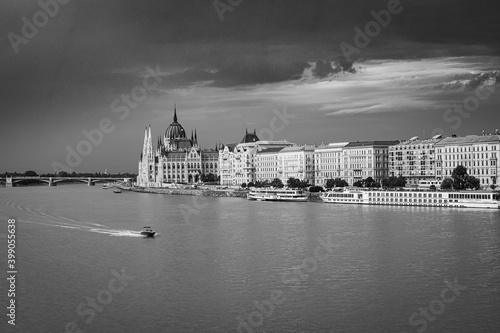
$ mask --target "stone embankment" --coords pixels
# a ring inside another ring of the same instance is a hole
[[[150,188],[134,187],[129,188],[122,188],[125,190],[144,193],[166,194],[169,195],[180,195],[203,196],[231,197],[242,197],[246,198],[247,191],[228,190],[220,190],[198,189],[182,189],[160,188]]]

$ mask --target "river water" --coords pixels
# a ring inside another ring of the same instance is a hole
[[[8,317],[2,313],[1,332],[272,332],[500,332],[500,212],[496,210],[455,210],[443,208],[337,205],[318,203],[276,203],[247,201],[241,198],[174,196],[126,192],[115,194],[98,186],[67,185],[55,187],[30,187],[0,188],[0,237],[4,271],[7,271],[7,219],[16,219],[16,326],[7,324]],[[152,226],[159,234],[154,238],[144,238],[137,233],[146,225]],[[8,284],[3,278],[1,294],[2,307],[6,313]]]

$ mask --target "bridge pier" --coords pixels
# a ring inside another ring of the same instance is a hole
[[[87,181],[88,186],[95,186],[95,184],[90,177],[89,179],[88,177],[88,183]]]
[[[6,187],[13,187],[12,177],[6,177]]]
[[[51,186],[57,186],[57,183],[54,182],[52,176],[51,178],[50,176],[48,185]]]

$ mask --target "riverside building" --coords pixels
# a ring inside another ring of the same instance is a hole
[[[285,184],[286,184],[289,178],[295,178],[306,182],[310,184],[314,184],[314,152],[317,147],[305,145],[303,146],[296,146],[283,148],[278,154],[278,172],[280,180]]]
[[[408,140],[389,147],[389,176],[397,177],[402,176],[406,178],[407,182],[407,186],[417,186],[420,181],[428,181],[436,179],[436,162],[435,145],[442,140],[442,135],[437,135],[430,139],[421,139],[418,137],[414,137]]]
[[[399,143],[399,141],[367,141],[363,142],[352,142],[343,147],[343,179],[347,181],[351,186],[357,181],[359,181],[368,177],[372,177],[375,181],[380,182],[389,176],[389,147],[390,147]]]
[[[137,185],[144,187],[163,187],[170,183],[197,183],[201,181],[201,175],[218,174],[218,169],[219,153],[214,149],[202,149],[199,145],[196,131],[191,133],[191,138],[187,138],[185,130],[178,121],[176,108],[174,108],[173,122],[167,128],[164,136],[158,138],[155,149],[152,139],[151,126],[146,128],[142,152],[139,160],[138,167]]]
[[[276,178],[280,178],[281,175],[279,171],[279,152],[283,149],[281,146],[277,148],[268,148],[261,151],[257,152],[255,158],[256,180],[259,181],[271,181]]]
[[[315,186],[325,186],[328,179],[343,178],[343,149],[349,142],[345,142],[343,143],[331,143],[326,146],[324,145],[317,147],[314,152],[314,160],[315,182]]]
[[[498,161],[500,150],[500,137],[498,129],[497,134],[485,135],[470,135],[463,137],[453,136],[442,140],[435,144],[436,156],[436,178],[440,180],[451,177],[453,171],[457,166],[461,165],[467,168],[469,175],[473,176],[479,179],[482,187],[487,187],[493,185],[499,185],[498,177],[500,173],[500,169]]]
[[[223,145],[220,147],[218,156],[220,168],[219,167],[220,184],[226,186],[240,186],[244,183],[254,182],[257,180],[256,175],[256,166],[255,162],[256,154],[260,151],[271,148],[282,148],[294,145],[287,141],[260,141],[254,130],[253,134],[247,131],[240,143]]]

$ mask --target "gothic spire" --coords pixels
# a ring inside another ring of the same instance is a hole
[[[174,116],[173,121],[176,122],[177,122],[176,106],[176,105],[175,103],[174,106]]]

